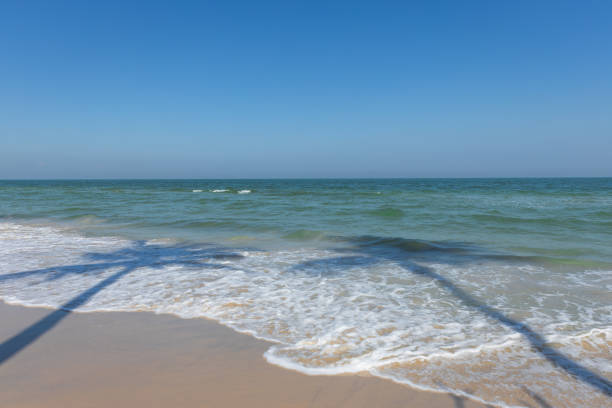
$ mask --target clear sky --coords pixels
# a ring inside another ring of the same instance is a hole
[[[423,1],[419,2],[217,1],[14,1],[0,1],[0,178],[160,178],[381,177],[606,176],[612,176],[612,1]]]

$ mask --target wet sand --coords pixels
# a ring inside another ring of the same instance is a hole
[[[456,396],[421,391],[366,375],[334,376],[309,376],[271,365],[261,356],[270,344],[235,332],[214,322],[202,319],[184,320],[172,316],[147,313],[70,313],[54,327],[41,333],[40,337],[18,352],[7,355],[6,341],[54,311],[48,309],[19,307],[0,303],[0,352],[3,362],[0,366],[0,407],[22,408],[29,407],[61,408],[116,407],[354,407],[439,407],[472,408],[485,406]]]

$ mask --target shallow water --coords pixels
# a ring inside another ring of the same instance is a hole
[[[612,335],[612,179],[490,179],[484,180],[340,180],[0,181],[0,297],[10,303],[60,307],[110,276],[121,272],[120,278],[79,304],[78,311],[143,310],[175,314],[184,318],[209,317],[233,328],[277,343],[265,354],[269,362],[311,374],[331,374],[363,371],[421,388],[450,391],[501,406],[524,406],[525,393],[533,393],[553,407],[611,407]]]

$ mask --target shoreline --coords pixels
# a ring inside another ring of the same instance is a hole
[[[14,407],[139,407],[243,407],[393,407],[474,408],[488,406],[455,395],[418,390],[364,373],[351,375],[311,376],[269,364],[262,355],[272,343],[250,337],[207,319],[183,319],[169,315],[158,315],[148,312],[111,312],[75,313],[63,312],[68,315],[55,327],[47,331],[26,347],[5,360],[0,366],[0,405]],[[17,306],[0,302],[0,341],[3,346],[6,341],[53,311],[54,309]]]

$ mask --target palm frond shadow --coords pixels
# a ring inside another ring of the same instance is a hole
[[[510,317],[474,297],[447,278],[430,268],[421,265],[417,262],[433,257],[457,264],[465,264],[476,261],[467,244],[439,245],[425,244],[415,240],[396,239],[367,236],[366,237],[343,238],[343,242],[351,245],[334,249],[342,256],[302,263],[292,267],[294,271],[307,270],[313,266],[339,274],[343,268],[349,269],[355,265],[350,263],[350,259],[357,259],[360,263],[373,264],[391,261],[410,273],[430,279],[447,292],[467,306],[476,310],[519,334],[530,344],[532,349],[556,367],[560,368],[573,377],[607,396],[612,398],[612,382],[550,346],[544,338],[527,324]],[[476,258],[480,259],[507,259],[504,255],[483,253]]]
[[[291,269],[294,273],[317,273],[340,274],[356,265],[372,265],[383,262],[392,261],[410,273],[428,278],[463,303],[516,332],[529,342],[532,348],[555,366],[606,395],[612,398],[612,383],[608,380],[548,345],[543,337],[526,324],[508,316],[475,298],[448,279],[432,269],[416,263],[430,256],[443,256],[457,264],[474,262],[473,252],[467,244],[431,245],[417,241],[372,237],[355,237],[342,240],[350,245],[335,249],[341,256],[332,258],[313,260],[294,265]],[[213,261],[227,259],[238,259],[243,256],[235,251],[213,246],[204,247],[147,245],[143,242],[135,242],[133,246],[109,253],[89,253],[84,257],[85,263],[19,272],[0,276],[0,282],[8,280],[21,279],[38,276],[46,280],[58,279],[67,275],[96,275],[115,268],[119,270],[88,289],[78,294],[60,307],[14,336],[0,344],[0,365],[11,358],[53,328],[72,311],[83,305],[99,292],[128,274],[142,267],[161,268],[172,265],[188,265],[203,268],[232,268],[225,264]],[[500,259],[500,254],[480,255],[480,258]]]
[[[93,296],[122,278],[140,268],[161,268],[173,265],[197,266],[199,268],[232,268],[225,264],[211,262],[211,260],[238,259],[243,256],[238,253],[214,246],[189,246],[185,245],[177,246],[148,245],[144,242],[138,240],[132,246],[108,253],[88,253],[83,257],[85,262],[81,264],[59,266],[7,274],[0,276],[0,281],[15,280],[33,277],[40,277],[43,281],[56,280],[68,275],[102,275],[110,270],[120,269],[109,276],[103,278],[100,282],[70,299],[57,310],[50,313],[12,337],[0,344],[0,365],[5,362],[27,347],[53,328],[72,312],[89,301]]]

